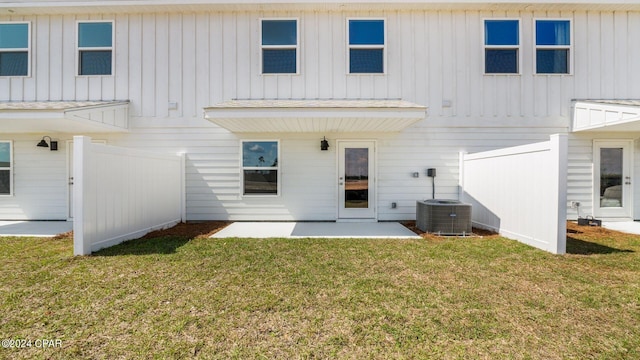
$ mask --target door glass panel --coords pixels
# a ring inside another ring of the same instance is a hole
[[[600,208],[613,207],[622,207],[623,205],[622,199],[623,169],[623,148],[600,148]]]
[[[369,175],[368,171],[369,167],[369,148],[345,148],[345,208],[369,208],[368,198],[369,188]]]

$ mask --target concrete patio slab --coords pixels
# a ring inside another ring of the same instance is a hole
[[[631,234],[640,234],[640,222],[631,221],[615,222],[608,222],[610,221],[604,222],[603,220],[602,227],[612,230],[618,231]]]
[[[377,238],[418,239],[422,238],[401,224],[394,222],[350,222],[346,223],[326,222],[235,222],[225,228],[212,236],[212,238]]]
[[[0,236],[25,237],[52,237],[59,234],[72,231],[73,227],[73,222],[67,221],[0,221]]]

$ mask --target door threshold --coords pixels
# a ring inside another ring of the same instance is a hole
[[[340,218],[342,219],[337,219],[336,222],[349,223],[359,223],[368,222],[373,223],[378,222],[377,219],[373,218]]]

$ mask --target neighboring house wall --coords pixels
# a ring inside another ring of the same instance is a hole
[[[409,219],[415,216],[415,200],[431,197],[431,180],[424,175],[425,168],[437,168],[436,197],[455,198],[458,192],[458,151],[475,152],[543,141],[551,134],[567,132],[573,98],[632,98],[640,95],[640,47],[634,45],[634,34],[640,33],[640,13],[629,11],[522,11],[500,10],[491,11],[412,10],[408,11],[216,11],[173,13],[44,15],[34,16],[0,16],[1,21],[30,21],[32,25],[32,77],[23,78],[0,78],[0,100],[130,100],[130,134],[103,136],[111,144],[171,153],[186,152],[187,219],[309,219],[328,220],[336,218],[335,139],[377,139],[379,220]],[[233,134],[204,120],[201,109],[228,99],[252,99],[325,98],[382,99],[399,98],[429,107],[427,119],[400,133],[355,134],[351,133],[303,134]],[[279,139],[282,147],[283,194],[276,199],[251,199],[240,197],[240,139]],[[300,67],[298,75],[260,75],[259,18],[298,18],[300,33]],[[386,26],[386,75],[347,75],[346,18],[384,18]],[[114,76],[76,77],[76,21],[88,19],[115,20]],[[572,75],[534,75],[534,22],[535,18],[559,18],[572,20]],[[521,75],[483,75],[483,22],[485,18],[520,18]],[[583,202],[587,210],[591,195],[586,182],[590,139],[573,135],[570,140],[568,197]],[[318,142],[325,135],[333,145],[328,153],[320,153]],[[61,163],[56,172],[63,173],[63,150],[54,155]],[[28,174],[16,168],[16,190],[20,179]],[[0,198],[0,208],[16,203]],[[35,148],[36,136],[23,146]],[[421,178],[411,178],[412,172],[420,172]],[[391,209],[390,202],[398,202],[398,209]],[[24,201],[25,207],[33,206],[30,199]],[[58,174],[61,187],[67,181]],[[323,191],[311,191],[310,183]],[[50,189],[51,194],[62,194],[55,189]],[[23,139],[23,135],[8,138]]]

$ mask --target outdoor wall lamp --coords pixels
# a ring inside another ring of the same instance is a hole
[[[321,139],[321,145],[320,149],[323,151],[324,151],[328,150],[329,146],[329,144],[325,137],[324,136],[322,141]]]
[[[58,149],[58,141],[56,141],[52,140],[50,136],[43,136],[42,140],[37,144],[37,147],[44,147],[49,148],[49,144],[46,142],[45,138],[48,138],[50,143],[51,143],[50,150],[53,151],[57,151]]]

